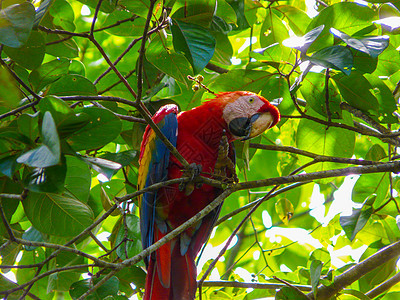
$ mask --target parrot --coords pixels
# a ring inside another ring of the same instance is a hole
[[[280,118],[279,110],[262,96],[249,91],[219,92],[215,97],[190,110],[180,112],[176,104],[168,104],[160,108],[151,118],[165,136],[194,170],[186,170],[149,126],[144,131],[139,158],[138,181],[138,190],[167,180],[181,178],[186,175],[196,173],[206,177],[233,182],[237,180],[235,169],[235,153],[233,141],[250,139],[259,135],[279,122]],[[143,300],[190,300],[195,298],[197,286],[196,278],[197,274],[195,260],[204,243],[208,240],[221,209],[221,204],[205,217],[173,239],[162,246],[144,259],[147,270]],[[174,184],[143,193],[138,199],[142,247],[145,249],[198,213],[222,193],[222,189],[205,184],[197,185],[189,183],[183,184]]]

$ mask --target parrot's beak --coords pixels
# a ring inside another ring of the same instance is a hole
[[[242,140],[242,141],[253,138],[259,135],[265,131],[265,130],[269,129],[274,122],[274,119],[270,112],[264,112],[262,113],[257,113],[249,118],[243,117],[236,118],[232,120],[229,124],[229,128],[230,132]]]
[[[244,138],[244,140],[253,138],[261,134],[271,127],[274,122],[274,119],[270,112],[265,112],[261,113],[258,113],[254,115],[251,119],[252,120],[251,125],[251,129],[247,137]]]

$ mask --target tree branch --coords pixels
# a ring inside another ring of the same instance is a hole
[[[264,289],[279,289],[287,285],[283,284],[269,283],[238,282],[236,281],[204,281],[202,285],[204,286],[202,287],[226,287],[243,288]],[[313,288],[312,287],[307,285],[293,285],[296,287],[300,290],[303,291],[309,291]]]
[[[397,273],[392,277],[368,292],[366,294],[369,298],[373,299],[391,288],[393,286],[400,282],[400,272],[398,273]]]
[[[268,145],[251,143],[248,145],[252,148],[265,150],[280,151],[296,154],[309,157],[314,159],[318,162],[331,162],[348,164],[361,165],[369,165],[382,164],[382,162],[372,161],[360,159],[344,158],[331,156],[321,155],[289,146]]]
[[[352,167],[309,173],[305,174],[293,175],[271,178],[261,180],[251,181],[236,184],[234,187],[235,191],[247,189],[252,188],[269,186],[279,184],[285,184],[297,182],[303,182],[315,180],[324,178],[339,177],[351,175],[365,174],[374,173],[391,172],[396,173],[400,172],[400,162],[394,161],[390,162],[373,165],[364,166],[356,167]]]
[[[400,254],[400,241],[399,241],[380,250],[376,253],[363,261],[352,267],[339,276],[336,276],[333,282],[330,286],[323,286],[318,287],[317,294],[319,299],[329,299],[339,292],[347,286],[359,279],[366,274],[383,264],[390,260],[399,256]],[[314,299],[314,295],[312,292],[306,295],[310,299]]]

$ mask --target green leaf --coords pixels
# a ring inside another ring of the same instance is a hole
[[[161,71],[169,75],[189,88],[189,84],[187,79],[187,75],[193,75],[193,71],[191,66],[189,62],[184,55],[174,52],[164,46],[163,41],[160,37],[156,37],[158,38],[153,39],[146,52],[146,57],[148,61]]]
[[[45,53],[46,46],[44,37],[42,33],[36,31],[32,31],[26,43],[22,46],[18,48],[9,47],[5,46],[4,49],[5,52],[9,57],[20,65],[28,69],[32,69],[36,68],[40,66],[43,60]]]
[[[374,58],[380,54],[388,47],[389,43],[389,36],[373,36],[361,38],[352,37],[334,28],[330,28],[330,32],[341,39],[348,45],[353,48],[368,54]]]
[[[24,251],[21,258],[20,263],[25,265],[34,264],[38,261],[43,261],[46,257],[45,251],[40,247],[39,247],[33,251]],[[46,277],[35,282],[34,286],[30,290],[33,294],[37,295],[41,295],[40,299],[47,300],[51,300],[53,297],[53,293],[47,293],[47,288],[48,278]],[[18,283],[24,283],[32,280],[35,276],[36,270],[29,268],[25,268],[23,269],[18,269],[16,276]],[[41,275],[44,271],[42,269]]]
[[[313,64],[321,66],[325,68],[330,68],[342,71],[345,75],[350,75],[353,64],[353,57],[351,52],[348,48],[338,45],[322,49],[314,53],[311,57],[306,58]]]
[[[5,245],[0,249],[0,255],[2,258],[2,265],[13,265],[15,262],[18,254],[21,250],[23,245],[12,242]],[[2,268],[1,271],[5,273],[6,273],[11,269]],[[8,239],[8,234],[7,237]]]
[[[47,96],[42,99],[41,100],[37,106],[44,115],[46,112],[50,112],[53,118],[56,125],[57,126],[64,120],[70,116],[75,115],[73,110],[68,106],[68,104],[59,98],[54,96]]]
[[[287,29],[280,18],[271,10],[267,10],[267,14],[261,28],[260,33],[260,42],[262,47],[266,47],[275,43],[282,43],[285,39],[289,38],[288,30]]]
[[[320,25],[306,33],[304,36],[302,36],[296,37],[298,36],[291,37],[281,42],[284,46],[296,49],[303,53],[306,53],[311,44],[316,40],[323,30],[325,26],[324,25]]]
[[[53,95],[61,96],[76,95],[97,95],[97,91],[96,88],[91,81],[84,77],[80,75],[72,74],[66,74],[56,81],[51,84],[48,94]]]
[[[43,236],[42,233],[33,227],[31,227],[27,230],[26,230],[22,236],[22,239],[29,241],[38,242],[43,242],[45,241]],[[25,250],[30,251],[31,251],[37,248],[37,246],[26,246],[28,245],[24,246]]]
[[[57,97],[53,96],[47,96],[42,99],[38,105],[41,112],[50,111],[54,119],[56,124],[57,130],[61,139],[65,138],[82,128],[90,122],[90,119],[88,115],[84,113],[75,114],[73,110],[68,106],[68,104]]]
[[[378,62],[376,69],[373,74],[377,76],[390,76],[395,73],[400,69],[400,53],[394,46],[390,45],[382,53],[379,57]]]
[[[335,75],[331,77],[335,82],[344,100],[354,107],[368,113],[373,113],[378,111],[379,107],[378,102],[376,98],[371,92],[372,86],[364,76],[357,72],[353,71],[350,76],[345,76],[341,74]]]
[[[277,292],[275,296],[275,300],[295,300],[293,299],[300,300],[307,300],[308,298],[307,296],[298,290],[297,289],[286,286],[284,287],[283,287]]]
[[[113,300],[115,295],[116,297],[119,289],[119,281],[117,277],[113,276],[104,283],[96,290],[86,297],[85,299],[92,300],[100,300],[105,299],[109,296],[111,296]],[[71,285],[69,293],[73,300],[77,299],[86,292],[94,285],[101,280],[105,276],[101,276],[97,278],[81,280],[76,282]]]
[[[138,156],[138,151],[134,150],[129,150],[125,151],[116,153],[107,153],[100,156],[101,158],[106,160],[107,165],[99,165],[97,160],[97,166],[102,166],[103,168],[105,167],[110,170],[104,170],[102,172],[104,175],[104,171],[107,175],[106,176],[110,179],[120,168],[128,166],[129,164],[138,159],[137,154]],[[117,163],[114,167],[116,168],[107,168],[107,166],[110,166],[110,162],[114,162]]]
[[[321,261],[323,264],[329,268],[329,266],[331,262],[331,258],[330,254],[327,250],[323,248],[320,248],[315,250],[311,253],[309,261],[311,261],[311,262],[315,260]]]
[[[56,34],[49,34],[46,38],[46,53],[52,55],[56,57],[62,57],[71,58],[78,57],[79,55],[79,49],[77,44],[73,39],[69,39],[65,40],[65,36],[64,35]]]
[[[98,172],[103,174],[104,175],[110,180],[113,175],[122,167],[121,164],[115,162],[100,158],[96,157],[92,157],[84,156],[79,155],[78,157],[87,163],[91,167]]]
[[[67,141],[75,151],[87,150],[99,148],[107,144],[117,138],[121,130],[122,126],[121,120],[109,110],[93,107],[86,107],[81,112],[87,114],[90,120],[88,124],[81,129],[69,135]]]
[[[317,295],[317,290],[319,282],[321,276],[321,272],[323,264],[320,260],[314,260],[311,262],[310,271],[311,283],[313,290],[314,295]]]
[[[56,165],[43,168],[35,168],[32,172],[28,174],[24,181],[26,188],[31,191],[38,192],[50,192],[55,193],[63,191],[64,187],[64,183],[67,169],[65,163],[65,158],[63,155],[61,158],[61,164]]]
[[[366,160],[379,161],[387,157],[388,156],[386,153],[385,149],[379,144],[374,144],[368,151],[365,156],[365,158]]]
[[[353,241],[358,232],[363,228],[368,221],[371,216],[372,212],[372,208],[371,207],[367,209],[358,208],[352,210],[352,214],[349,216],[341,216],[340,219],[340,224],[345,232],[350,241]]]
[[[364,74],[364,76],[368,81],[371,84],[372,88],[371,92],[376,98],[379,104],[379,109],[380,117],[379,121],[382,123],[397,123],[399,118],[393,114],[397,111],[397,105],[396,101],[392,92],[382,79],[377,76],[370,74]]]
[[[298,7],[290,5],[281,5],[273,8],[276,9],[284,15],[286,19],[289,23],[290,28],[292,29],[295,34],[300,36],[305,34],[308,26],[311,21],[311,18],[305,13],[306,12],[299,7]]]
[[[354,69],[361,73],[372,73],[376,70],[378,62],[378,58],[373,58],[369,55],[363,52],[357,51],[353,49],[352,51],[353,53],[354,62],[353,67]]]
[[[89,169],[87,164],[78,158],[70,156],[67,156],[66,159],[67,170],[65,184],[65,190],[67,194],[82,202],[86,203],[88,200],[90,192],[91,180],[91,173]]]
[[[35,228],[44,233],[56,236],[65,237],[69,237],[74,236],[80,233],[85,229],[92,224],[94,216],[92,210],[87,205],[76,199],[57,194],[47,193],[40,193],[30,192],[27,198],[23,200],[23,205],[26,215]]]
[[[130,266],[132,267],[128,267],[124,268],[120,271],[115,274],[119,279],[120,283],[119,289],[123,292],[128,296],[131,296],[134,292],[131,286],[132,282],[136,287],[143,288],[145,287],[145,279],[146,275],[145,271],[141,268],[137,266]]]
[[[121,226],[118,232],[115,243],[116,245],[120,245],[116,251],[117,255],[122,259],[126,259],[134,256],[142,251],[141,237],[140,230],[140,221],[137,216],[129,213],[126,217],[126,225],[128,230],[126,233],[124,226]],[[128,241],[122,242],[127,232]]]
[[[39,134],[39,123],[38,125],[39,116],[37,115],[23,114],[19,116],[17,121],[18,127],[19,132],[30,139],[32,142],[33,145],[33,140],[35,140]]]
[[[357,298],[357,299],[366,300],[370,300],[371,298],[367,296],[363,293],[360,291],[352,289],[343,289],[342,293],[340,294],[351,295]],[[387,299],[385,295],[385,300]]]
[[[53,24],[62,28],[68,31],[74,32],[75,30],[74,19],[74,12],[72,7],[67,0],[57,0],[50,6],[49,13],[53,18]]]
[[[392,3],[385,3],[379,6],[379,20],[373,22],[379,24],[380,24],[384,30],[392,33],[393,34],[398,34],[400,25],[399,23],[400,19],[400,15],[399,6],[395,7],[396,2]]]
[[[24,2],[20,4],[11,5],[0,11],[0,43],[10,47],[16,48],[20,47],[25,44],[28,39],[30,35],[34,20],[35,16],[35,9],[33,5],[29,2]]]
[[[179,1],[174,5],[172,13],[172,19],[181,21],[201,26],[205,28],[209,27],[212,21],[216,8],[217,4],[215,0],[199,0],[190,2],[186,1]]]
[[[18,287],[18,284],[12,281],[6,277],[2,274],[0,274],[0,291],[5,291],[10,290],[14,288]],[[16,300],[21,298],[23,294],[23,292],[22,290],[18,290],[14,292],[9,294],[8,293],[7,299],[10,300]]]
[[[304,79],[300,88],[300,90],[304,98],[313,110],[322,116],[327,118],[326,101],[326,78],[325,74],[309,72]],[[329,108],[331,115],[331,119],[336,119],[341,118],[341,114],[342,116],[340,105],[341,99],[340,95],[330,79],[328,83],[329,104]]]
[[[13,175],[18,166],[17,159],[18,155],[9,155],[11,156],[7,156],[0,159],[0,173],[1,173],[10,178],[12,178]]]
[[[147,18],[147,16],[150,4],[150,0],[138,0],[134,1],[128,0],[119,0],[118,3],[120,6],[125,8],[135,14],[144,18]],[[157,2],[156,5],[157,7]]]
[[[14,108],[18,106],[20,99],[20,93],[16,85],[15,81],[11,76],[8,71],[1,66],[0,69],[0,107]]]
[[[143,35],[144,27],[146,19],[142,18],[137,18],[129,22],[125,22],[118,26],[113,27],[106,30],[109,34],[119,36],[127,36],[138,37]],[[126,11],[121,11],[117,10],[112,13],[108,15],[104,22],[103,27],[107,27],[108,26],[116,23],[119,21],[133,17],[132,14]]]
[[[110,13],[114,11],[117,5],[118,0],[110,0],[106,1],[103,1],[100,6],[100,11],[104,12],[105,13]],[[97,6],[98,2],[98,0],[77,0],[80,2],[88,6],[94,10]]]
[[[292,217],[294,213],[294,208],[292,203],[286,198],[280,198],[275,204],[275,208],[276,212],[281,220],[285,225],[288,225],[290,220]]]
[[[60,143],[55,123],[53,118],[50,112],[46,112],[43,119],[42,126],[42,132],[43,144],[37,148],[29,151],[20,156],[17,160],[18,163],[22,163],[30,166],[39,168],[43,168],[55,165],[60,161],[60,156],[61,152],[60,147]]]
[[[53,1],[54,0],[42,0],[39,7],[36,11],[35,17],[33,25],[33,28],[37,28],[44,15],[45,15]]]
[[[213,57],[212,57],[211,61],[214,62],[226,65],[231,65],[231,59],[233,55],[233,50],[232,45],[228,37],[225,35],[221,33],[217,32],[211,32],[214,37],[216,41],[216,45]]]
[[[70,64],[68,72],[69,74],[73,74],[80,75],[85,77],[86,75],[86,68],[84,64],[81,61],[77,60],[71,60],[71,64]]]
[[[333,45],[334,39],[333,35],[329,31],[330,28],[346,31],[347,34],[352,35],[365,28],[371,25],[371,20],[377,19],[377,13],[371,8],[354,3],[348,2],[342,2],[340,3],[335,3],[323,9],[310,23],[309,28],[311,29],[323,24],[325,27],[317,40],[312,45],[309,49],[310,52],[322,49]]]
[[[323,125],[306,119],[302,119],[299,124],[296,136],[296,144],[300,149],[318,154],[331,156],[351,158],[353,154],[355,143],[355,133],[344,129],[331,127],[328,129]],[[307,172],[320,171],[335,168],[339,166],[333,163],[325,162],[320,164],[314,165],[307,168]],[[344,124],[353,124],[349,114],[343,111]],[[299,159],[299,163],[302,164],[308,163],[311,159],[300,156]]]
[[[208,87],[215,92],[221,92],[243,90],[252,91],[258,94],[262,89],[266,96],[269,92],[269,87],[274,85],[272,84],[280,82],[277,75],[269,72],[254,70],[234,69],[230,71],[217,77]],[[275,96],[279,94],[279,92],[284,92],[285,90],[283,87],[282,90],[276,90],[271,93]],[[272,100],[269,95],[268,99]]]
[[[374,205],[375,209],[376,208],[385,201],[389,190],[389,176],[386,172],[381,174],[364,174],[359,177],[353,189],[352,194],[352,200],[357,203],[362,203],[369,197],[374,194],[376,195],[376,199]]]
[[[208,30],[198,25],[172,19],[171,30],[173,37],[173,44],[176,52],[184,54],[187,59],[191,64],[195,73],[196,74],[203,70],[214,54],[216,43],[215,39]]]
[[[70,59],[62,58],[58,58],[41,65],[39,68],[33,70],[29,75],[28,79],[33,88],[35,92],[39,92],[41,90],[49,84],[57,80],[62,76],[68,73],[69,67],[71,63]]]

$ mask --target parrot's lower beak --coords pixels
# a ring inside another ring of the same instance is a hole
[[[243,117],[236,118],[232,120],[229,124],[229,129],[231,133],[240,139],[244,141],[245,140],[250,139],[259,135],[269,128],[273,123],[274,120],[272,115],[268,111],[263,113],[258,113],[249,118]]]
[[[263,112],[265,113],[261,113],[255,114],[259,116],[252,122],[251,127],[250,133],[246,139],[250,139],[255,137],[261,134],[271,127],[274,121],[274,119],[270,112]],[[250,119],[253,119],[254,115],[253,117]]]

